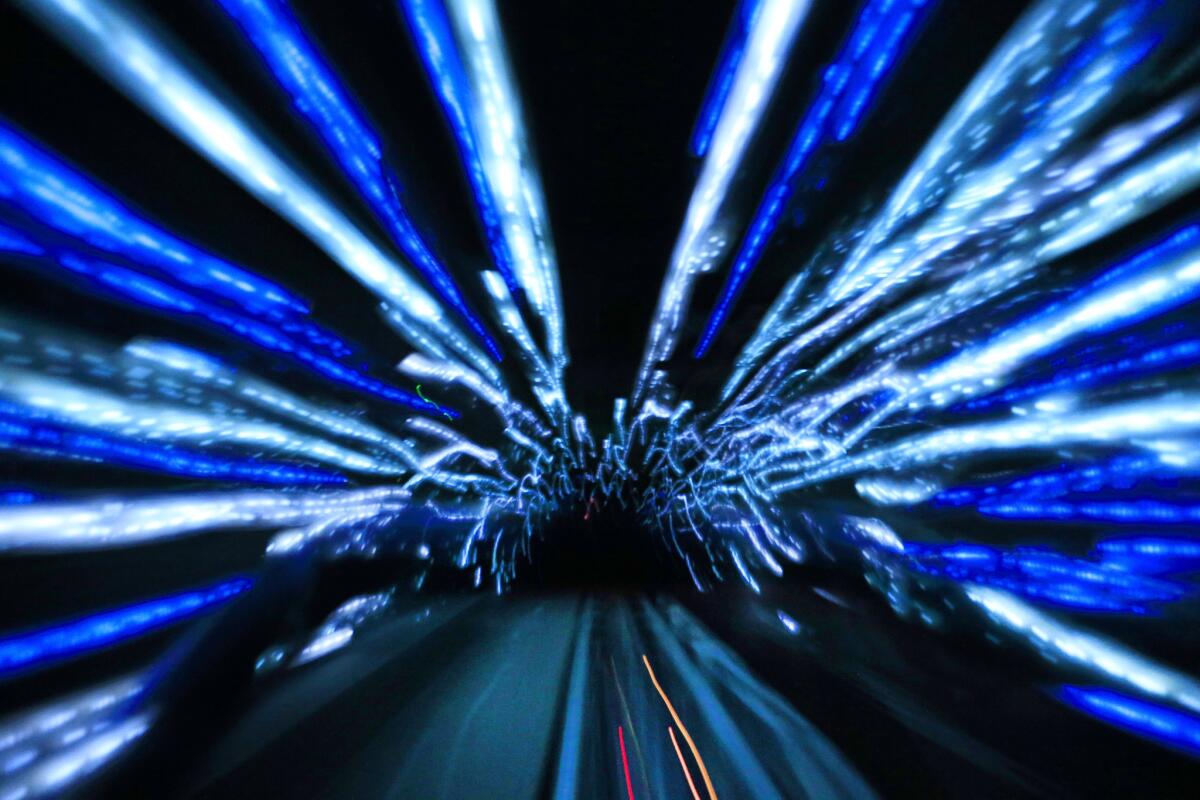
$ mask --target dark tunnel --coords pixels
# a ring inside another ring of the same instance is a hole
[[[0,800],[288,798],[553,800],[679,798],[1196,798],[1200,784],[1200,5],[1191,0],[11,0],[0,12]]]

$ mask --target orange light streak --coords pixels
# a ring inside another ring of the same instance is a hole
[[[652,682],[682,734],[700,769],[710,800],[718,800],[716,792],[704,763],[691,735],[679,717],[671,702],[659,683],[645,653],[643,655],[643,661]]]
[[[672,727],[668,726],[669,735],[681,765],[694,800],[700,800],[700,798],[685,759],[679,746]]]

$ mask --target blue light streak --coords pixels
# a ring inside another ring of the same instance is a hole
[[[1152,524],[1175,525],[1200,523],[1200,503],[1191,505],[1159,502],[1146,499],[1137,499],[1128,501],[1104,501],[1072,502],[1059,500],[1042,502],[1028,501],[990,501],[979,504],[979,514],[1006,519],[1080,521],[1094,521],[1121,524]]]
[[[417,348],[435,340],[486,374],[493,363],[461,332],[434,297],[427,293],[400,264],[387,255],[334,203],[317,191],[301,169],[282,149],[267,140],[249,118],[235,111],[237,104],[182,58],[183,48],[124,7],[122,0],[103,0],[85,5],[69,0],[17,0],[22,8],[141,108],[310,239],[338,265],[387,304],[401,334]]]
[[[39,223],[73,238],[77,244],[55,246],[48,237],[38,240],[33,229],[0,237],[0,248],[21,256],[45,257],[99,289],[143,307],[191,318],[277,356],[283,356],[323,377],[353,389],[417,409],[444,410],[413,393],[387,385],[339,362],[354,351],[337,337],[302,318],[308,312],[304,303],[260,278],[221,261],[151,225],[105,192],[10,128],[0,124],[0,205],[14,205]],[[87,255],[81,245],[135,266],[126,266]]]
[[[520,107],[506,56],[496,11],[491,0],[398,0],[432,86],[453,133],[489,241],[494,263],[513,295],[523,293],[542,320],[548,353],[558,382],[566,359],[557,268],[540,186],[522,124]]]
[[[320,376],[349,388],[416,409],[436,411],[458,417],[458,412],[425,401],[416,394],[386,384],[295,342],[274,328],[219,306],[195,299],[155,279],[114,264],[81,256],[65,250],[58,255],[58,263],[71,273],[86,279],[99,293],[108,294],[154,310],[196,320],[276,356],[286,358]]]
[[[26,505],[35,503],[40,499],[38,494],[28,490],[9,488],[2,488],[0,491],[0,506]]]
[[[730,92],[756,18],[761,10],[764,0],[740,0],[734,12],[733,21],[722,48],[693,131],[690,146],[693,156],[702,157],[706,155],[714,132]]]
[[[1195,757],[1200,757],[1200,716],[1103,688],[1065,685],[1060,688],[1057,696],[1068,705],[1119,728],[1168,747],[1179,749]]]
[[[386,164],[380,139],[331,69],[325,63],[286,4],[275,0],[219,0],[221,6],[240,26],[274,76],[319,135],[340,166],[383,223],[394,241],[447,303],[457,311],[496,360],[502,360],[501,351],[476,314],[470,310],[458,286],[422,236],[401,203],[397,179]]]
[[[234,459],[209,456],[188,448],[155,444],[56,423],[50,416],[30,408],[0,401],[0,449],[12,450],[32,456],[105,463],[172,475],[224,481],[240,481],[263,484],[304,485],[338,484],[347,482],[346,478],[330,471],[257,459]]]
[[[100,187],[83,177],[6,123],[0,122],[0,195],[5,205],[13,206],[62,234],[74,237],[98,249],[125,257],[161,275],[219,298],[283,319],[309,313],[305,302],[276,285],[201,250],[148,222]],[[37,244],[7,235],[5,249],[38,255]],[[350,351],[342,345],[341,355]]]
[[[455,139],[474,193],[492,251],[493,262],[512,292],[520,289],[500,224],[500,216],[485,174],[480,149],[468,111],[470,88],[461,55],[458,51],[445,8],[439,0],[402,0],[401,7],[409,20],[421,56],[450,126],[454,129]]]
[[[1091,521],[1124,524],[1187,525],[1200,520],[1200,497],[1185,487],[1200,476],[1200,462],[1190,455],[1190,446],[1179,455],[1169,450],[1154,456],[1119,457],[1108,461],[1081,467],[1066,466],[1055,471],[1031,473],[1007,483],[949,489],[932,498],[936,507],[975,507],[980,514],[999,518],[1083,522]]]
[[[1200,477],[1200,462],[1190,458],[1180,463],[1159,455],[1147,456],[1124,456],[1083,466],[1066,465],[1056,470],[1032,472],[1003,483],[948,489],[938,494],[934,499],[935,504],[951,506],[974,504],[989,500],[1010,498],[1049,499],[1073,494],[1090,493],[1105,490],[1136,488],[1143,491],[1156,480],[1173,489],[1178,477]]]
[[[824,72],[821,88],[795,133],[784,161],[777,170],[749,226],[719,299],[714,307],[694,353],[697,359],[705,356],[778,225],[785,207],[797,190],[807,167],[820,146],[829,141],[845,142],[852,135],[890,71],[910,43],[926,0],[868,0],[860,12],[854,27],[837,58]]]
[[[694,282],[702,274],[713,271],[729,243],[727,197],[735,177],[751,153],[750,146],[758,132],[794,42],[811,5],[810,0],[763,0],[749,19],[741,18],[750,25],[743,55],[738,59],[727,98],[723,101],[706,156],[690,198],[682,226],[673,249],[658,300],[634,390],[634,404],[651,401],[663,374],[655,365],[672,357],[682,332]]]
[[[146,634],[212,609],[251,589],[252,579],[238,577],[209,586],[147,600],[50,626],[0,639],[0,675],[9,676],[33,669],[51,666],[72,658]]]
[[[1004,550],[982,545],[961,543],[947,544],[904,542],[903,553],[914,569],[921,573],[943,577],[962,583],[970,583],[1005,589],[1040,604],[1078,611],[1140,616],[1153,613],[1159,606],[1179,601],[1188,595],[1187,589],[1182,585],[1124,570],[1107,563],[1069,557],[1047,549],[1026,547]]]
[[[1093,552],[1105,563],[1142,574],[1171,574],[1189,572],[1200,569],[1200,540],[1182,537],[1144,536],[1108,538],[1096,544]]]
[[[457,48],[445,7],[439,0],[401,0],[401,5],[412,27],[420,54],[431,77],[431,83],[441,103],[448,122],[452,127],[457,145],[479,209],[492,251],[494,263],[512,292],[518,292],[520,288],[501,227],[501,218],[487,178],[474,128],[468,115],[470,88],[462,58]]]
[[[1097,387],[1119,382],[1132,378],[1157,374],[1171,370],[1188,368],[1200,363],[1200,339],[1187,339],[1144,350],[1142,353],[1097,362],[1087,366],[1065,371],[1050,379],[1013,387],[993,396],[969,401],[949,410],[974,413],[1011,405],[1018,401],[1072,391],[1087,387]],[[1134,340],[1133,347],[1142,344]],[[1133,349],[1127,343],[1123,349]]]

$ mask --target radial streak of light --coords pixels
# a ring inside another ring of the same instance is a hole
[[[690,147],[693,156],[701,157],[706,154],[711,142],[712,135],[722,113],[744,52],[747,39],[753,29],[754,21],[762,7],[763,0],[739,0],[733,16],[733,21],[728,32],[693,130]]]
[[[0,402],[0,448],[35,457],[46,457],[116,465],[166,474],[217,480],[290,485],[315,485],[347,483],[346,477],[333,472],[304,465],[250,458],[237,459],[216,455],[209,455],[195,449],[143,441],[134,438],[109,435],[94,429],[64,424],[33,407],[16,407]]]
[[[285,3],[278,0],[220,0],[220,4],[244,31],[277,81],[293,99],[293,104],[312,124],[333,156],[387,229],[392,239],[435,288],[441,298],[456,310],[494,357],[500,359],[500,350],[479,319],[468,307],[457,285],[423,238],[401,202],[396,179],[385,162],[379,136],[355,106],[348,91],[324,62]]]
[[[943,292],[924,295],[893,316],[887,317],[825,358],[810,375],[821,376],[876,335],[891,331],[893,341],[912,338],[939,323],[934,310],[947,307],[954,314],[972,308],[1032,277],[1033,271],[1044,263],[1038,253],[1020,253],[1029,246],[1013,240],[1012,249],[1018,256],[999,263],[984,272],[968,275]],[[832,337],[861,318],[875,305],[944,256],[953,252],[963,242],[939,234],[937,247],[918,254],[904,266],[885,275],[817,325],[788,343],[744,388],[734,409],[748,409],[776,391],[796,359],[815,342]],[[1162,309],[1188,300],[1195,276],[1185,259],[1194,258],[1194,225],[1182,228],[1166,240],[1129,259],[1129,264],[1161,262],[1166,266],[1172,258],[1185,260],[1175,275],[1168,278],[1172,288],[1163,295],[1155,290],[1163,281],[1147,280],[1140,290],[1155,301],[1151,307]],[[1166,195],[1140,193],[1136,190],[1125,200],[1136,201],[1139,215],[1151,212],[1175,191],[1182,191],[1200,182],[1200,170],[1177,169]],[[1103,303],[1092,313],[1111,313],[1115,323],[1123,318],[1134,322],[1150,313],[1132,313],[1119,298],[1110,298],[1106,312]],[[1156,169],[1160,158],[1154,155],[1144,163],[1136,163],[1128,169],[1136,174]],[[1111,196],[1122,195],[1128,180],[1106,192]],[[1026,327],[1039,324],[1040,317],[1026,321]],[[1119,221],[1123,225],[1134,217],[1127,215]],[[879,348],[883,351],[891,346],[886,340]],[[1118,273],[1124,268],[1118,265],[1109,272]],[[746,403],[753,392],[759,399]],[[1053,229],[1047,224],[1039,229],[1044,232]],[[966,364],[961,353],[957,363]],[[1186,148],[1195,147],[1188,138]],[[1194,108],[1195,98],[1187,98]],[[1129,292],[1140,291],[1129,285]]]
[[[983,380],[992,382],[1024,361],[1047,352],[1084,332],[1109,329],[1152,316],[1166,309],[1186,303],[1200,295],[1200,225],[1191,225],[1111,269],[1092,285],[1077,292],[1074,301],[1065,301],[1012,327],[981,347],[969,348],[920,377],[921,392],[930,392],[936,402],[943,405],[952,388],[960,394]]]
[[[680,718],[670,700],[661,686],[645,654],[643,654],[642,659],[651,681],[667,708],[672,718],[682,734],[699,767],[710,800],[717,800],[717,795],[704,762],[692,737]]]
[[[1028,640],[1045,658],[1057,661],[1064,660],[1093,671],[1106,678],[1128,686],[1141,693],[1176,703],[1195,712],[1200,712],[1200,686],[1193,678],[1161,665],[1109,639],[1079,630],[1033,608],[1008,592],[976,585],[967,585],[965,589],[968,598],[999,624]]]
[[[796,478],[780,481],[772,485],[773,492],[783,492],[867,470],[909,468],[949,456],[1000,450],[1051,448],[1068,444],[1113,445],[1155,435],[1185,433],[1200,430],[1200,396],[1184,394],[1114,405],[1083,413],[1048,414],[1037,417],[965,426],[947,427],[933,433],[915,436],[837,460],[807,472]]]
[[[134,637],[186,618],[223,603],[249,589],[253,582],[245,578],[234,578],[211,586],[187,591],[117,608],[43,628],[0,639],[0,674],[10,674],[53,663]]]
[[[256,406],[260,409],[321,430],[332,436],[352,439],[364,444],[387,450],[411,468],[415,468],[417,458],[412,449],[397,437],[364,421],[302,399],[290,392],[260,379],[238,372],[199,352],[176,344],[153,340],[137,339],[123,347],[123,354],[142,364],[152,364],[196,384],[231,394]]]
[[[808,375],[808,381],[825,374],[873,341],[878,352],[888,351],[1034,278],[1048,260],[1083,245],[1089,238],[1107,235],[1124,217],[1144,216],[1196,184],[1200,160],[1180,156],[1196,147],[1194,134],[1155,152],[1151,151],[1196,114],[1200,93],[1191,92],[1171,101],[1142,118],[1112,130],[1082,155],[1072,154],[1038,178],[1014,183],[1014,191],[996,196],[993,210],[978,216],[976,223],[961,230],[963,244],[984,234],[1007,236],[1008,245],[994,240],[989,251],[1000,256],[985,256],[976,267],[943,289],[917,297],[899,309],[884,316],[829,355]],[[779,341],[792,331],[765,319],[756,338]],[[936,219],[901,246],[925,239],[931,242],[940,235]],[[1031,237],[1029,226],[1015,227],[1019,219],[1036,220],[1049,208],[1050,218],[1040,223]],[[762,353],[756,342],[755,352],[746,354],[753,361]],[[1075,198],[1063,208],[1060,203]],[[1106,209],[1117,213],[1101,214]]]
[[[729,94],[722,107],[704,163],[690,199],[683,226],[675,245],[647,340],[635,396],[640,398],[655,364],[668,358],[675,349],[690,299],[691,287],[698,275],[712,270],[723,248],[724,237],[718,229],[718,216],[729,188],[746,155],[750,142],[759,126],[801,22],[807,13],[811,0],[763,0],[755,15]]]
[[[217,257],[159,227],[124,204],[118,198],[36,144],[11,125],[0,125],[0,180],[5,205],[15,206],[57,232],[84,241],[90,246],[129,259],[161,276],[225,300],[253,308],[269,319],[298,318],[310,312],[306,303],[272,282]],[[32,252],[29,243],[12,242],[12,249]],[[336,353],[343,354],[349,350],[335,341],[329,342]]]
[[[552,418],[558,415],[565,403],[560,373],[552,369],[534,342],[508,286],[498,272],[488,270],[483,273],[482,277],[485,288],[491,298],[503,329],[516,344],[533,390],[540,404]]]
[[[144,675],[136,674],[116,679],[7,718],[0,725],[0,758],[7,766],[14,751],[37,748],[38,740],[62,734],[65,727],[83,723],[95,731],[103,725],[104,715],[121,704],[139,695],[145,688]]]
[[[76,279],[82,278],[102,295],[109,294],[150,310],[196,320],[274,356],[282,356],[321,377],[388,400],[422,408],[427,406],[410,392],[389,386],[342,363],[353,351],[345,342],[304,318],[308,312],[303,302],[255,275],[221,260],[151,224],[101,188],[16,131],[0,123],[0,192],[6,205],[13,206],[59,234],[70,237],[72,244],[54,243],[30,229],[21,235],[0,226],[0,250],[37,261],[39,266],[51,262]],[[87,255],[89,248],[103,251],[104,261]],[[119,262],[136,264],[134,269]]]
[[[259,419],[232,419],[219,415],[202,414],[163,404],[131,402],[117,395],[52,377],[46,377],[6,367],[0,367],[0,397],[45,412],[57,421],[145,441],[187,442],[202,448],[222,445],[290,455],[355,472],[397,476],[408,473],[408,467],[346,449],[327,440],[305,435]]]
[[[0,790],[5,798],[19,798],[23,800],[37,800],[41,798],[59,798],[75,784],[105,766],[149,730],[153,719],[153,714],[138,714],[100,727],[90,735],[65,745],[43,758],[15,771],[13,775],[0,778]]]
[[[939,128],[881,214],[839,266],[830,284],[809,304],[808,319],[829,308],[836,311],[795,338],[752,378],[740,395],[770,393],[780,377],[790,374],[798,357],[818,342],[828,340],[944,262],[951,264],[964,243],[1002,226],[1014,213],[1025,218],[1034,212],[1025,198],[1040,179],[1037,170],[1080,140],[1087,127],[1136,86],[1134,77],[1161,40],[1154,4],[1131,4],[1099,15],[1095,2],[1057,4],[1043,0],[1012,30]],[[1148,118],[1142,131],[1120,131],[1100,142],[1090,164],[1084,157],[1076,170],[1047,171],[1050,180],[1038,202],[1060,199],[1054,193],[1090,191],[1103,213],[1086,231],[1069,237],[1072,248],[1094,240],[1151,211],[1196,183],[1184,154],[1192,144],[1168,145],[1169,155],[1153,155],[1126,168],[1128,174],[1107,187],[1092,187],[1097,168],[1107,159],[1117,163],[1186,119],[1196,99],[1189,95]],[[1033,241],[1014,235],[1008,248],[993,243],[990,252],[1023,252],[1032,265],[1051,255],[1040,244],[1088,209],[1080,208],[1061,221],[1027,227]],[[1179,163],[1160,193],[1146,177],[1159,172],[1163,163]],[[1024,112],[1012,122],[1022,127],[1016,143],[1001,136],[1008,128],[1002,113],[1014,116],[1016,108]],[[920,220],[919,229],[907,232],[901,222]],[[1177,13],[1193,14],[1192,10],[1177,5]]]
[[[1161,743],[1184,750],[1193,756],[1200,756],[1200,717],[1117,693],[1110,690],[1092,687],[1063,686],[1058,695],[1067,703],[1108,723]]]
[[[27,393],[34,406],[44,411],[61,407],[83,425],[110,426],[119,419],[132,420],[120,408],[146,408],[153,399],[168,414],[213,418],[207,428],[226,431],[255,416],[280,417],[304,427],[314,427],[335,438],[346,438],[396,457],[411,470],[417,468],[417,453],[396,437],[358,419],[300,399],[285,390],[230,367],[209,355],[177,344],[137,338],[117,352],[95,340],[71,334],[15,316],[0,314],[0,374],[42,376],[43,385],[60,387],[69,391]],[[129,430],[138,435],[144,426],[163,428],[165,423],[155,415],[140,415],[138,427]],[[112,396],[116,402],[108,404],[110,413],[79,414],[86,406],[96,412],[97,401]],[[186,438],[187,431],[167,429],[166,438]],[[120,395],[137,395],[139,402],[128,404]],[[68,403],[66,394],[74,393],[77,397]],[[199,414],[186,411],[190,408],[204,409]]]
[[[695,784],[684,756],[679,746],[672,726],[668,726],[668,733],[674,749],[676,753],[690,790],[694,800],[700,800]]]
[[[798,179],[823,140],[830,137],[842,142],[850,136],[882,82],[906,46],[925,0],[872,0],[864,6],[843,50],[834,64],[826,70],[821,90],[796,132],[784,163],[780,166],[750,224],[749,229],[695,351],[697,359],[706,354],[777,226]]]
[[[558,274],[541,188],[523,126],[519,100],[505,50],[497,13],[492,0],[398,0],[408,20],[417,46],[456,139],[493,252],[493,258],[511,291],[523,289],[543,323],[550,357],[557,375],[567,365]]]
[[[97,0],[86,4],[73,0],[19,0],[20,4],[107,79],[170,130],[205,156],[240,185],[299,229],[356,279],[389,303],[405,319],[434,331],[439,339],[477,367],[490,361],[448,320],[439,304],[328,200],[321,196],[295,167],[286,162],[216,90],[172,55],[175,49],[121,7],[119,0]]]
[[[959,181],[970,175],[963,156],[978,158],[1002,132],[991,118],[1009,101],[1020,108],[1021,92],[1034,92],[1067,63],[1067,55],[1087,44],[1076,25],[1085,17],[1104,18],[1101,6],[1111,20],[1120,20],[1115,0],[1098,3],[1093,0],[1042,0],[1029,9],[997,47],[949,113],[851,253],[830,288],[833,298],[846,297],[861,266],[877,255],[885,241],[907,221],[948,194]],[[1103,94],[1086,103],[1080,99],[1059,122],[1044,125],[1043,138],[1051,153],[1066,140],[1061,134],[1081,129],[1082,115],[1091,115],[1128,88],[1124,81],[1115,81],[1112,73],[1096,76],[1103,85]],[[1023,156],[1045,157],[1028,144],[1020,151]],[[1126,28],[1107,38],[1117,41],[1131,32]],[[1147,4],[1130,5],[1131,13],[1142,14]],[[1054,108],[1063,109],[1061,101]]]
[[[129,499],[103,498],[82,501],[44,502],[0,509],[0,552],[59,552],[128,546],[205,531],[233,528],[266,528],[310,523],[354,511],[374,513],[409,502],[409,493],[393,486],[357,490],[286,493],[246,490],[176,494]]]
[[[622,761],[625,783],[629,800],[635,800],[635,796],[633,790],[629,763],[624,740],[623,727],[618,724],[618,731],[619,747]]]

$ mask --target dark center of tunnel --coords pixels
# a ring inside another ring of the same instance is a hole
[[[673,585],[680,579],[679,562],[669,551],[660,530],[613,497],[606,498],[598,493],[587,496],[587,500],[569,507],[545,522],[530,540],[528,553],[518,559],[516,589],[521,590],[571,590],[588,589],[622,591],[639,591]]]

